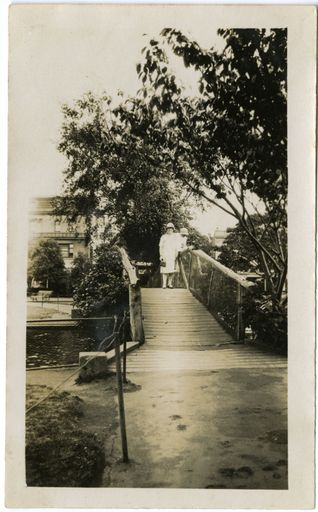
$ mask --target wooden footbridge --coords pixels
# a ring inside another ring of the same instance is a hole
[[[121,250],[124,266],[129,277],[130,313],[132,339],[140,342],[140,349],[127,355],[127,372],[155,371],[215,370],[220,368],[269,367],[286,366],[286,357],[262,351],[258,348],[243,344],[245,337],[245,330],[243,309],[245,299],[253,284],[207,255],[202,251],[187,250],[179,259],[180,275],[176,279],[177,288],[167,289],[152,287],[140,288],[135,268],[131,264],[125,251]]]
[[[193,349],[197,350],[204,349],[225,343],[233,342],[233,339],[201,303],[186,289],[175,289],[145,288],[141,291],[143,320],[146,341],[148,349],[169,349],[178,350]]]

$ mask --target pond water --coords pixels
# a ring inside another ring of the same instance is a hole
[[[57,366],[78,363],[79,352],[84,351],[96,351],[103,339],[111,334],[113,329],[113,320],[86,321],[74,327],[37,327],[27,328],[26,337],[26,358],[27,368],[33,368],[41,366]]]

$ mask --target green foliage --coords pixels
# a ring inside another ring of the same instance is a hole
[[[273,315],[282,308],[287,272],[287,211],[287,31],[283,29],[234,29],[218,30],[224,44],[223,50],[204,49],[176,29],[166,27],[157,40],[152,39],[143,51],[142,62],[137,65],[137,72],[141,81],[141,87],[136,96],[119,100],[115,106],[109,97],[95,98],[91,93],[77,101],[74,107],[64,107],[65,120],[62,130],[59,149],[69,159],[65,175],[65,195],[59,203],[60,211],[70,217],[84,214],[90,227],[93,215],[108,215],[134,258],[155,259],[160,235],[167,219],[186,226],[187,214],[187,198],[190,194],[197,199],[217,206],[237,220],[241,230],[238,249],[241,253],[240,261],[232,262],[243,268],[244,257],[249,265],[255,260],[257,267],[266,277]],[[186,95],[177,78],[169,69],[169,54],[171,50],[198,76],[198,90],[195,96]],[[231,260],[232,249],[228,245],[227,263]],[[142,245],[142,253],[136,254]]]
[[[79,428],[79,419],[83,414],[83,404],[81,399],[66,392],[55,393],[26,416],[26,480],[28,486],[63,487],[84,487],[93,485],[105,466],[103,441],[95,435]],[[45,386],[29,386],[27,388],[26,406],[30,407],[51,390]]]
[[[89,92],[72,107],[63,106],[64,120],[62,128],[59,149],[68,159],[68,165],[65,171],[65,194],[56,201],[56,213],[66,215],[69,220],[73,221],[80,215],[85,216],[89,236],[94,234],[93,218],[107,216],[113,228],[125,243],[132,258],[153,260],[157,258],[159,240],[164,225],[171,220],[176,223],[183,223],[188,216],[185,193],[180,193],[160,166],[162,159],[160,152],[160,133],[147,137],[147,127],[151,121],[147,117],[147,112],[142,101],[131,98],[115,106],[108,96],[96,97]]]
[[[224,48],[220,51],[204,49],[175,29],[165,28],[157,41],[152,40],[144,52],[143,61],[137,70],[144,85],[142,92],[147,99],[147,105],[152,114],[152,128],[156,135],[161,128],[164,138],[161,143],[161,154],[165,159],[165,167],[194,194],[217,206],[237,219],[259,256],[262,271],[267,277],[273,302],[280,302],[287,272],[287,257],[281,237],[282,232],[286,232],[287,222],[286,204],[287,192],[287,31],[283,29],[264,30],[254,29],[239,29],[219,30],[219,35],[224,38]],[[175,54],[183,59],[184,65],[196,71],[198,78],[198,97],[187,97],[169,69],[167,46],[171,48]],[[260,217],[263,222],[254,222]]]
[[[113,306],[122,304],[123,306],[127,301],[127,285],[123,276],[123,269],[120,255],[116,249],[108,244],[102,244],[96,248],[92,261],[89,262],[77,259],[74,263],[72,271],[78,277],[73,284],[74,288],[74,304],[85,317],[93,312],[99,310],[104,310]]]
[[[187,245],[192,247],[195,249],[199,249],[203,250],[206,254],[211,255],[212,255],[213,251],[213,245],[209,237],[200,233],[197,229],[188,224],[185,224],[187,225],[181,227],[187,227],[189,232],[189,235],[187,241]]]
[[[162,31],[161,42],[148,46],[139,75],[146,85],[150,86],[149,101],[150,106],[159,110],[164,116],[168,111],[173,120],[169,127],[174,127],[174,138],[169,134],[170,143],[182,148],[180,165],[191,158],[199,165],[197,172],[207,185],[221,198],[229,193],[221,179],[229,176],[244,181],[244,190],[251,190],[263,199],[284,199],[286,194],[287,174],[287,108],[286,101],[287,57],[286,30],[271,30],[243,29],[219,30],[219,34],[225,39],[224,51],[205,50],[177,30],[169,28]],[[196,99],[185,97],[172,74],[167,69],[167,55],[164,49],[164,42],[168,43],[176,55],[182,57],[186,67],[192,67],[199,73],[199,93]]]
[[[84,254],[83,253],[79,253],[73,260],[72,265],[70,272],[70,276],[71,282],[73,289],[79,286],[80,283],[88,272],[89,272],[90,268],[91,267],[89,258]]]
[[[30,264],[30,272],[36,281],[43,283],[44,287],[48,283],[48,288],[52,290],[56,293],[63,293],[67,287],[67,274],[64,262],[59,245],[53,240],[42,240],[34,250],[31,255]]]
[[[220,252],[218,259],[221,263],[237,272],[261,272],[260,267],[261,267],[259,255],[255,247],[244,230],[238,225],[231,231],[223,243],[219,250]]]
[[[286,295],[282,290],[282,297],[280,302],[273,300],[270,294],[264,292],[264,275],[262,272],[262,264],[259,253],[255,248],[250,239],[240,225],[232,229],[220,249],[219,261],[235,271],[250,271],[261,274],[257,285],[248,293],[245,311],[245,321],[252,329],[258,340],[274,347],[286,350],[287,344],[287,314]],[[262,222],[258,217],[254,221],[256,230],[260,230],[262,233],[263,224],[266,224],[266,217]],[[287,250],[287,240],[286,233],[284,230],[281,234],[281,240],[285,253]],[[269,234],[265,234],[267,247],[271,245],[272,241],[269,237]]]
[[[258,341],[286,353],[287,349],[288,324],[287,319],[288,314],[287,307],[287,298],[285,294],[283,299],[279,305],[273,303],[271,296],[263,291],[260,285],[253,290],[253,293],[246,298],[245,311],[245,319],[246,325],[250,325],[255,336]]]
[[[259,252],[242,226],[238,224],[232,229],[228,229],[228,234],[220,249],[220,253],[218,258],[221,263],[235,271],[251,272],[262,273],[262,263]],[[268,220],[266,216],[254,215],[250,217],[252,218],[255,233],[258,238],[262,238],[263,243],[273,252],[275,251],[276,239],[272,237],[273,233],[269,230],[266,232],[264,228],[268,224]],[[285,255],[287,252],[287,231],[282,225],[279,229],[279,234],[282,251]]]

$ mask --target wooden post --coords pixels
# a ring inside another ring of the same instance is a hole
[[[189,284],[186,275],[185,270],[183,264],[181,255],[179,255],[178,258],[179,265],[180,271],[182,277],[183,283],[186,289],[189,289]]]
[[[141,290],[138,283],[134,285],[130,284],[129,287],[129,300],[130,316],[130,320],[132,336],[132,341],[139,341],[140,344],[143,344],[145,341],[142,318],[141,295]]]
[[[120,341],[119,337],[117,334],[115,343],[116,365],[116,372],[117,386],[118,400],[119,412],[120,426],[122,446],[123,460],[125,463],[129,462],[128,454],[128,450],[126,430],[125,416],[124,401],[123,389],[121,369]]]
[[[127,342],[128,341],[124,340],[123,345],[123,381],[126,385],[127,381],[126,373],[127,361]]]
[[[190,255],[189,272],[188,280],[189,288],[190,290],[191,288],[191,283],[192,273],[193,257],[193,253],[191,250]]]
[[[245,329],[243,315],[243,305],[244,289],[238,282],[237,285],[237,320],[236,333],[236,337],[237,341],[239,341],[244,340],[245,336]]]
[[[209,307],[211,303],[211,293],[213,280],[215,271],[213,267],[211,267],[211,272],[209,282],[208,293],[207,302],[207,306]]]
[[[143,344],[145,340],[143,326],[142,318],[141,295],[141,291],[140,286],[136,272],[136,269],[132,265],[124,248],[118,247],[118,249],[121,255],[124,268],[128,274],[129,280],[129,301],[130,317],[130,321],[132,336],[132,341],[139,341],[140,344]]]

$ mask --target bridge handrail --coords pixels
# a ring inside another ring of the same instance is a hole
[[[202,250],[189,248],[181,253],[178,257],[181,277],[185,288],[189,289],[194,296],[208,308],[208,309],[231,334],[236,340],[241,341],[245,339],[245,323],[244,319],[245,301],[246,294],[256,285],[249,281],[224,265],[217,261]],[[189,260],[186,255],[190,256]]]
[[[126,250],[122,247],[116,247],[121,256],[123,266],[128,276],[129,284],[128,288],[129,290],[129,300],[130,322],[132,338],[133,341],[138,341],[140,345],[144,343],[145,340],[143,324],[142,313],[141,292],[140,285],[135,266],[131,262],[128,255]]]
[[[138,283],[138,279],[136,270],[135,266],[133,266],[126,251],[123,247],[118,247],[118,251],[120,252],[123,266],[128,276],[130,284],[132,285],[136,285]]]
[[[235,272],[219,262],[201,250],[190,250],[194,255],[198,256],[206,261],[226,275],[237,282],[244,288],[249,288],[254,286],[254,283],[248,281],[244,278]]]

